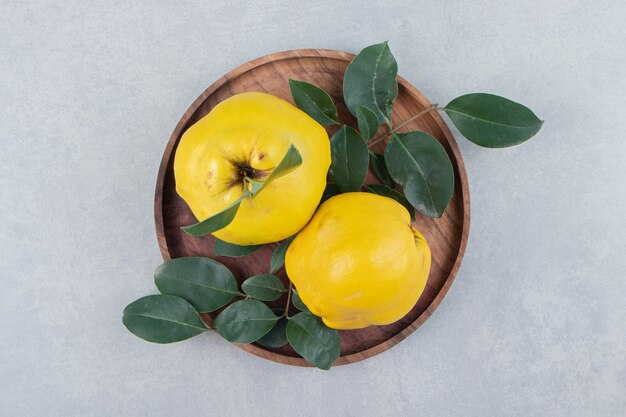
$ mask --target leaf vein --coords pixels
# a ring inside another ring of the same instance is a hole
[[[142,313],[131,313],[132,315],[141,317],[150,318],[155,320],[166,321],[164,322],[174,323],[189,327],[196,329],[207,330],[206,328],[193,325],[178,321],[151,315]]]
[[[297,323],[299,326],[301,328],[310,336],[314,339],[330,354],[331,354],[331,348],[325,345],[326,344],[315,335],[310,332],[303,326],[298,323]]]
[[[403,142],[401,141],[399,137],[398,138],[398,142],[410,159],[410,160],[414,162],[419,172],[424,180],[426,184],[426,190],[428,191],[428,195],[431,202],[432,207],[436,209],[435,203],[429,186],[424,173],[420,165],[416,159],[414,159],[410,152]]]
[[[529,126],[520,126],[501,123],[487,119],[464,112],[448,108],[444,108],[443,111],[455,113],[487,123],[509,128],[514,129],[532,129],[540,126],[543,122],[540,121],[538,124]]]
[[[210,286],[208,285],[204,285],[194,281],[186,280],[170,274],[163,273],[162,276],[165,276],[178,281],[185,282],[191,284],[196,285],[200,287],[231,294],[237,295],[240,293],[237,291],[233,291]]]

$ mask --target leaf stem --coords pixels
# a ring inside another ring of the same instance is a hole
[[[289,284],[287,292],[288,291],[287,301],[284,312],[279,318],[286,317],[284,318],[288,318],[288,312],[291,300],[291,296],[293,291],[293,284],[290,280]]]
[[[416,119],[432,111],[435,111],[443,109],[436,104],[432,104],[432,105],[420,112],[406,120],[400,123],[400,124],[381,136],[378,137],[369,142],[368,147],[371,149],[375,145],[386,139],[386,138],[395,133],[401,128]]]

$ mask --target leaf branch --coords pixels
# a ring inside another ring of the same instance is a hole
[[[420,112],[406,120],[402,122],[397,126],[386,133],[372,140],[367,146],[371,149],[375,145],[381,142],[387,138],[395,133],[397,133],[399,129],[405,126],[409,123],[428,113],[432,111],[442,110],[444,108],[438,107],[438,104],[432,104],[432,105]]]
[[[293,284],[290,280],[289,282],[288,291],[287,300],[284,312],[283,313],[279,318],[286,317],[284,318],[289,318],[288,316],[288,312],[291,300],[291,298],[293,290]]]

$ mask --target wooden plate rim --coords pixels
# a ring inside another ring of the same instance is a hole
[[[155,222],[157,238],[161,254],[164,260],[170,259],[164,227],[162,205],[163,184],[166,170],[177,140],[191,117],[205,101],[212,94],[227,82],[255,68],[271,62],[297,58],[311,58],[318,57],[350,62],[355,54],[335,50],[319,49],[296,49],[266,55],[248,62],[234,69],[218,79],[201,94],[191,105],[183,115],[168,140],[159,168],[155,190]],[[462,196],[463,216],[463,226],[460,247],[453,267],[436,297],[419,317],[401,331],[375,346],[364,350],[340,357],[335,361],[334,366],[357,362],[379,354],[394,346],[411,334],[429,318],[441,303],[453,282],[460,267],[468,241],[470,220],[470,200],[468,180],[462,156],[453,135],[439,113],[433,111],[426,116],[433,119],[446,137],[455,160],[461,181],[460,188]],[[288,356],[266,350],[251,344],[236,346],[257,356],[283,364],[307,367],[311,365],[302,358]],[[423,94],[403,77],[398,76],[398,82],[425,108],[432,104]]]

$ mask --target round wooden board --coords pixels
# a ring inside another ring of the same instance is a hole
[[[240,66],[213,83],[185,112],[168,141],[159,170],[155,195],[155,218],[158,241],[164,259],[192,256],[204,256],[217,259],[231,269],[240,283],[248,276],[268,272],[270,255],[276,245],[266,245],[253,254],[241,258],[213,257],[213,237],[194,238],[180,231],[180,227],[197,222],[187,205],[176,193],[173,166],[176,148],[184,131],[211,110],[215,105],[234,94],[250,91],[267,92],[293,103],[288,84],[290,78],[310,82],[323,88],[331,95],[337,105],[341,121],[356,126],[355,120],[344,105],[342,98],[342,83],[344,71],[354,54],[330,50],[303,49],[267,55]],[[426,237],[432,250],[433,261],[426,288],[416,305],[403,319],[386,326],[372,326],[364,329],[341,332],[341,355],[334,365],[347,364],[368,358],[386,350],[398,343],[420,326],[433,312],[442,301],[460,266],[469,233],[470,207],[468,182],[462,158],[453,136],[439,114],[431,112],[403,127],[402,131],[422,130],[432,135],[440,141],[450,156],[455,172],[455,193],[445,213],[440,219],[429,218],[417,213],[414,224]],[[394,107],[393,120],[395,125],[432,105],[420,92],[403,78],[398,77],[399,91]],[[308,366],[307,362],[301,358],[288,346],[272,350],[252,344],[239,347],[263,358],[290,365]],[[370,171],[366,183],[379,182]],[[284,306],[285,298],[276,301],[276,306]],[[213,317],[203,314],[203,319],[210,323]],[[287,284],[287,279],[283,270],[279,275]],[[337,127],[328,127],[329,136]]]

